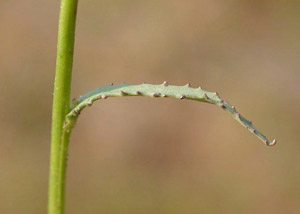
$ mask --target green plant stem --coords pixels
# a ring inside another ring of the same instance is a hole
[[[61,0],[58,35],[57,54],[55,79],[53,104],[52,123],[50,165],[49,188],[48,213],[51,214],[62,214],[64,211],[64,188],[66,169],[66,159],[70,133],[63,134],[63,125],[66,115],[70,109],[70,102],[71,82],[75,33],[76,15],[78,0]]]

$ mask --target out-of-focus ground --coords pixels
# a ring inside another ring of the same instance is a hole
[[[300,1],[207,1],[157,0],[152,1],[116,0],[96,1],[79,1],[72,89],[72,97],[76,97],[94,88],[111,83],[161,83],[165,80],[172,84],[182,85],[189,82],[195,87],[200,85],[209,91],[218,91],[221,97],[233,104],[271,139],[277,138],[278,143],[274,148],[266,146],[219,108],[205,104],[167,99],[131,98],[110,99],[96,103],[93,107],[82,113],[71,139],[68,167],[66,197],[66,214],[120,213],[139,214],[247,213],[300,214],[300,133],[299,129],[300,115],[299,107],[300,77]],[[46,213],[47,201],[52,95],[54,78],[59,1],[42,1],[38,0],[16,1],[2,0],[0,6],[0,212],[4,214],[35,214]]]

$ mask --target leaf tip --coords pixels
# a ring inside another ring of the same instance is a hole
[[[275,138],[273,141],[268,143],[267,145],[270,146],[275,146],[277,144],[277,140]]]

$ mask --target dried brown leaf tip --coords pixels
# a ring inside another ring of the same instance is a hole
[[[277,144],[277,140],[275,138],[270,144],[269,142],[269,146],[273,146]]]

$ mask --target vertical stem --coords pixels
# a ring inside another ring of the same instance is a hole
[[[52,120],[51,147],[49,189],[48,214],[63,214],[64,210],[64,191],[66,160],[67,151],[70,133],[64,134],[63,131],[63,123],[66,115],[70,108],[70,102],[71,82],[74,46],[75,30],[77,4],[78,0],[61,0],[61,4],[59,22],[58,37],[57,52],[56,69],[54,89]]]

